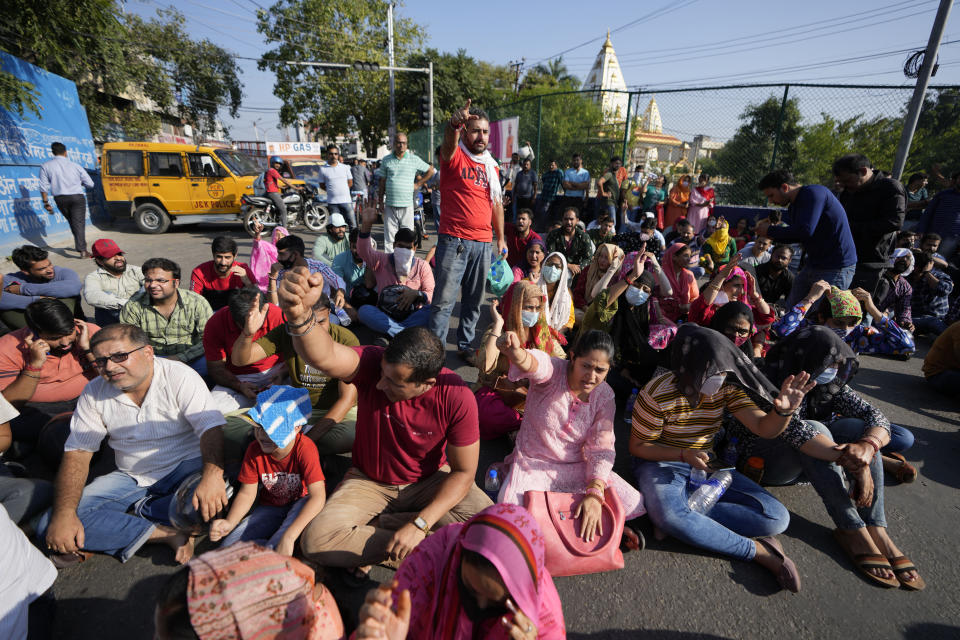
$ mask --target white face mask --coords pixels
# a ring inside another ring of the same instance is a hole
[[[700,391],[705,396],[711,396],[717,393],[725,380],[726,372],[723,372],[709,377],[703,384]]]
[[[718,306],[722,306],[729,302],[729,299],[726,293],[722,291],[719,291],[716,296],[714,302]]]
[[[626,291],[625,296],[627,303],[633,306],[638,306],[644,304],[649,299],[650,293],[636,287],[629,286]]]
[[[562,272],[560,267],[550,265],[543,268],[541,273],[544,281],[551,284],[557,282],[560,278]]]
[[[409,274],[413,264],[414,256],[414,252],[412,249],[404,248],[395,248],[394,253],[394,262],[396,271],[398,275],[405,276]]]
[[[524,326],[528,328],[532,328],[537,324],[540,315],[539,311],[535,311],[521,310],[521,321]]]

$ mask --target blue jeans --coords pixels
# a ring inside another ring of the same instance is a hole
[[[837,442],[853,442],[861,438],[867,426],[863,420],[856,418],[840,418],[827,425],[830,432]],[[914,435],[904,427],[891,423],[890,442],[881,449],[881,453],[902,452],[911,448],[914,443]]]
[[[238,542],[245,541],[266,542],[266,546],[272,549],[276,547],[284,533],[300,513],[308,498],[306,495],[292,503],[278,506],[265,504],[261,504],[252,509],[249,513],[223,540],[221,546],[226,547]]]
[[[614,222],[614,226],[615,232],[619,229],[617,222],[617,209],[616,204],[611,204],[609,203],[605,205],[605,210],[606,212]]]
[[[815,281],[824,280],[842,290],[848,289],[853,279],[856,268],[855,264],[836,269],[817,269],[805,267],[798,272],[795,278],[785,306],[787,309],[791,309],[806,296]],[[817,308],[817,302],[808,310],[808,314]]]
[[[411,327],[427,326],[430,318],[430,306],[425,306],[411,314],[404,321],[396,321],[374,305],[363,305],[357,311],[359,320],[373,331],[393,337],[402,330]]]
[[[784,439],[777,438],[769,440],[757,439],[751,453],[764,459],[764,483],[772,485],[790,484],[800,478],[806,478],[816,490],[835,525],[841,529],[855,529],[867,526],[886,527],[884,508],[884,478],[881,455],[875,455],[870,465],[874,486],[873,502],[870,507],[858,508],[851,498],[844,470],[835,463],[813,458],[792,447]],[[852,442],[860,438],[861,430],[849,438],[838,433],[833,439],[838,443]],[[832,432],[821,423],[808,419],[807,424],[814,427],[829,438]]]
[[[350,229],[357,227],[356,219],[355,218],[352,203],[348,202],[349,203],[339,203],[335,204],[327,203],[326,206],[329,214],[331,215],[338,212],[342,214],[347,222]]]
[[[11,520],[18,524],[27,520],[32,516],[50,505],[54,495],[53,486],[49,481],[37,479],[12,477],[4,466],[0,463],[0,503],[6,510]]]
[[[928,316],[914,316],[912,320],[915,327],[915,333],[926,333],[938,336],[946,330],[947,326],[942,318],[935,316],[926,315]]]
[[[435,288],[432,301],[429,328],[445,345],[449,328],[449,320],[456,302],[458,290],[461,295],[461,300],[457,338],[458,350],[469,350],[474,338],[484,296],[484,289],[491,258],[491,243],[467,240],[444,234],[439,234],[437,243],[435,277]]]
[[[634,460],[634,470],[639,488],[643,494],[648,514],[655,525],[664,532],[690,545],[737,559],[749,561],[755,557],[755,544],[750,538],[780,534],[789,524],[789,512],[776,498],[739,472],[733,472],[733,482],[707,515],[690,510],[687,504],[689,494],[687,489],[690,467],[686,463]]]
[[[199,374],[205,381],[208,373],[208,368],[207,361],[204,354],[195,359],[187,364]]]
[[[148,539],[155,529],[154,522],[169,525],[169,506],[179,485],[184,479],[202,468],[202,458],[198,457],[181,463],[169,474],[150,486],[142,487],[130,476],[119,470],[97,478],[84,489],[77,508],[77,514],[84,528],[85,538],[83,549],[113,555],[125,563]],[[37,538],[43,546],[52,513],[49,509],[41,517],[37,526]]]

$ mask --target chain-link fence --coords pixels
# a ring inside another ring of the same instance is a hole
[[[565,92],[540,95],[502,106],[483,105],[492,120],[519,117],[519,143],[529,142],[536,155],[535,169],[542,174],[553,160],[562,168],[568,166],[572,154],[579,152],[592,176],[602,175],[612,156],[621,157],[631,173],[636,164],[671,181],[684,174],[710,173],[720,204],[755,204],[763,200],[755,185],[773,167],[789,169],[804,183],[820,183],[832,186],[831,164],[845,153],[864,153],[878,170],[892,167],[912,86],[781,84],[650,90],[631,92]],[[928,93],[903,177],[917,171],[948,174],[960,167],[960,86],[935,86]],[[410,133],[411,148],[423,157],[429,157],[428,128]],[[441,142],[442,128],[435,128],[435,145]]]

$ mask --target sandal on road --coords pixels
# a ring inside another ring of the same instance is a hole
[[[855,554],[847,544],[846,537],[838,529],[834,529],[833,535],[838,544],[860,573],[871,582],[879,586],[891,588],[900,586],[900,582],[896,577],[886,578],[870,573],[870,569],[886,569],[894,571],[890,563],[882,554]]]
[[[898,556],[889,560],[892,570],[901,586],[912,591],[921,591],[926,588],[925,582],[919,574],[915,565],[905,556]],[[911,571],[917,572],[917,576],[914,580],[910,581],[905,578],[905,574]]]
[[[914,482],[918,476],[918,471],[915,467],[908,463],[903,455],[899,453],[888,453],[883,455],[899,462],[894,474],[898,482],[906,484]]]
[[[766,536],[755,539],[775,555],[780,558],[782,564],[776,577],[779,584],[782,588],[795,593],[799,592],[801,585],[801,581],[799,573],[793,561],[785,554],[781,545],[777,539],[771,536]]]

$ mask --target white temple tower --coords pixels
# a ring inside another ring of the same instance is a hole
[[[582,87],[583,90],[597,91],[593,99],[602,107],[605,122],[623,122],[626,117],[628,100],[627,87],[618,61],[612,45],[608,31],[606,39]],[[621,93],[598,92],[600,89],[623,91]]]

